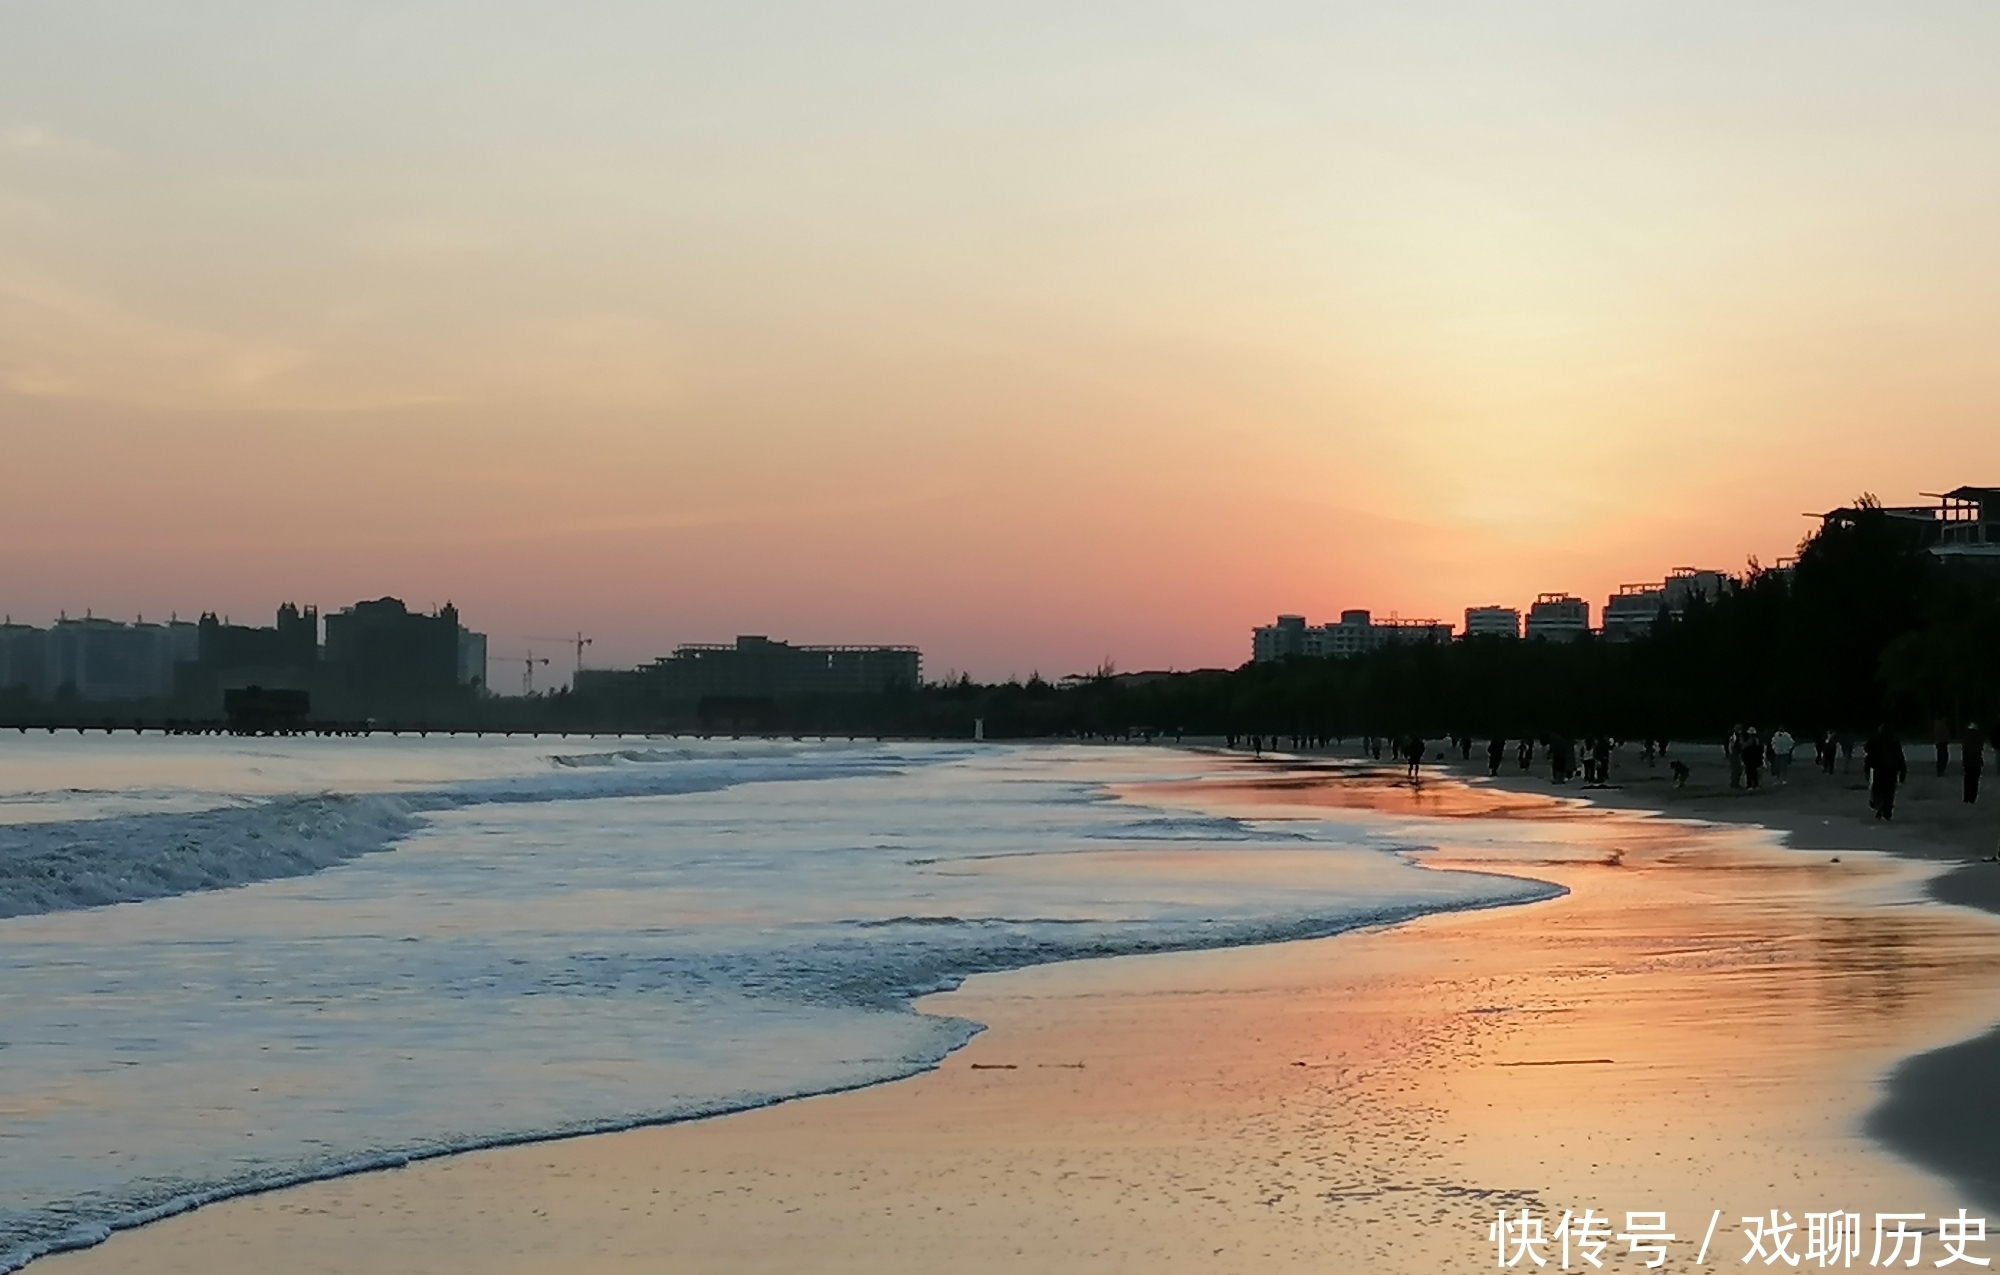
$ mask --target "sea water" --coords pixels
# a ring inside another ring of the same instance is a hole
[[[1422,870],[1394,852],[1422,844],[1422,827],[1357,810],[1265,823],[1155,809],[1113,794],[1110,785],[1197,777],[1242,763],[1180,750],[925,744],[403,738],[267,740],[24,735],[0,738],[0,1270],[217,1198],[459,1150],[713,1114],[907,1076],[932,1066],[979,1029],[975,1023],[913,1012],[911,999],[978,973],[1055,960],[1300,938],[1437,911],[1546,898],[1555,888],[1513,878]]]

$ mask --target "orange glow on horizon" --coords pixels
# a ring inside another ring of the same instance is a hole
[[[591,631],[594,662],[620,664],[735,633],[922,645],[930,674],[1235,665],[1273,614],[1359,608],[1462,622],[1463,608],[1566,589],[1592,601],[1683,564],[1731,568],[1792,553],[1811,509],[2000,479],[1993,118],[2000,22],[1981,11],[1916,17],[1857,6],[1584,10],[1552,5],[1307,13],[1272,4],[1167,14],[1027,5],[1003,13],[749,14],[615,3],[585,14],[531,6],[479,23],[438,0],[362,17],[247,9],[165,26],[132,4],[125,35],[55,4],[28,5],[0,66],[0,603],[17,618],[212,610],[259,618],[287,597],[329,608],[391,592],[421,607],[451,599],[501,654],[535,633]]]

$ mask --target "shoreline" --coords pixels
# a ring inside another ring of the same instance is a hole
[[[774,1163],[781,1166],[789,1154],[759,1140],[771,1125],[809,1143],[843,1140],[841,1131],[857,1125],[865,1129],[884,1125],[901,1130],[902,1137],[927,1141],[908,1128],[912,1106],[930,1113],[916,1118],[936,1137],[940,1106],[948,1109],[978,1095],[964,1091],[968,1082],[990,1089],[996,1080],[1018,1081],[1023,1063],[1011,1060],[1025,1042],[1055,1036],[1072,1052],[1087,1046],[1088,1031],[1078,1032],[1077,1007],[1095,999],[1102,1005],[1118,1005],[1126,1015],[1156,1011],[1162,1007],[1201,1001],[1201,995],[1171,986],[1177,981],[1200,988],[1218,970],[1233,970],[1255,982],[1288,979],[1285,969],[1299,954],[1322,971],[1302,984],[1288,986],[1289,996],[1275,998],[1316,1000],[1324,1013],[1359,1013],[1341,1008],[1339,991],[1352,992],[1358,1003],[1368,1004],[1367,987],[1341,983],[1348,976],[1331,972],[1364,952],[1385,953],[1390,966],[1421,959],[1415,951],[1427,939],[1460,946],[1471,953],[1466,960],[1480,960],[1480,934],[1504,943],[1532,944],[1541,925],[1519,919],[1550,909],[1564,908],[1569,899],[1556,899],[1529,907],[1497,909],[1489,912],[1447,912],[1388,927],[1377,927],[1327,938],[1245,948],[1215,949],[1192,953],[1113,958],[1102,961],[1071,962],[998,974],[977,975],[958,991],[927,998],[919,1006],[926,1012],[947,1012],[987,1023],[991,1028],[936,1069],[899,1082],[855,1091],[838,1098],[813,1098],[791,1101],[758,1111],[730,1115],[727,1119],[656,1127],[638,1132],[591,1136],[558,1143],[537,1143],[507,1151],[474,1153],[400,1171],[339,1180],[211,1206],[198,1215],[126,1233],[101,1248],[45,1260],[59,1270],[66,1268],[78,1275],[90,1270],[166,1269],[208,1270],[249,1270],[273,1260],[271,1245],[288,1243],[289,1227],[283,1223],[303,1211],[311,1213],[338,1199],[349,1209],[348,1220],[355,1225],[369,1226],[384,1213],[396,1214],[398,1200],[408,1193],[421,1198],[442,1191],[450,1197],[452,1181],[462,1185],[469,1179],[482,1180],[489,1199],[476,1192],[452,1196],[452,1206],[441,1211],[460,1220],[458,1229],[433,1217],[432,1224],[422,1228],[427,1239],[395,1254],[374,1253],[373,1261],[405,1259],[422,1254],[408,1269],[435,1269],[447,1257],[468,1269],[485,1267],[465,1264],[455,1257],[471,1240],[467,1220],[492,1212],[481,1204],[523,1193],[532,1198],[551,1189],[550,1171],[562,1164],[566,1175],[585,1172],[608,1156],[629,1158],[635,1146],[695,1147],[720,1158],[718,1164],[739,1166],[724,1173],[747,1172],[739,1163],[747,1148],[764,1147],[763,1166],[767,1179]],[[1507,872],[1576,887],[1587,884],[1587,894],[1603,895],[1614,878],[1602,876],[1607,861],[1592,856],[1555,862],[1503,863],[1461,850],[1448,853],[1434,852],[1424,857],[1436,866]],[[1509,1020],[1507,1015],[1484,1016],[1479,1004],[1461,1005],[1455,1015],[1396,1008],[1381,1010],[1370,1021],[1378,1030],[1386,1021],[1390,1034],[1415,1032],[1407,1019],[1420,1019],[1455,1039],[1470,1030],[1459,1017],[1477,1026],[1472,1035],[1517,1034],[1528,1018]],[[1570,819],[1567,831],[1616,829],[1619,836],[1639,844],[1658,839],[1652,835],[1664,828],[1667,842],[1683,843],[1733,842],[1730,834],[1689,833],[1673,824],[1656,824],[1650,829],[1637,827],[1642,821],[1608,812],[1600,816]],[[1915,868],[1901,869],[1875,860],[1875,856],[1855,856],[1843,880],[1907,885],[1912,893],[1923,873]],[[1439,1188],[1432,1191],[1434,1207],[1457,1208],[1476,1196],[1487,1204],[1497,1198],[1522,1201],[1535,1193],[1512,1188],[1470,1185],[1457,1195]],[[1343,790],[1349,796],[1366,789],[1367,801],[1382,803],[1391,809],[1408,795],[1391,787],[1362,783],[1332,784],[1309,776],[1300,791],[1324,793]],[[1266,813],[1288,808],[1297,814],[1296,791],[1276,794],[1258,791],[1254,775],[1240,784],[1233,797],[1251,806],[1262,806]],[[1510,1078],[1506,1082],[1517,1094],[1523,1088],[1516,1079],[1551,1062],[1550,1058],[1495,1062],[1490,1070]],[[774,1221],[759,1214],[759,1219],[739,1218],[742,1228],[724,1227],[720,1236],[712,1228],[696,1228],[709,1244],[719,1243],[728,1235],[761,1235],[759,1228]],[[1727,853],[1746,863],[1762,865],[1761,854],[1791,855],[1790,851],[1760,852],[1754,836],[1737,837]],[[699,1180],[669,1172],[668,1162],[651,1163],[642,1175],[666,1173],[677,1187],[670,1195],[686,1203]],[[1337,1107],[1363,1096],[1401,1112],[1380,1090],[1382,1058],[1374,1058],[1376,1090],[1362,1096],[1353,1084],[1344,1086]],[[1203,1040],[1201,1048],[1220,1055],[1207,1059],[1213,1066],[1231,1069],[1247,1065],[1228,1045],[1217,1046],[1213,1040]],[[1488,1157],[1475,1180],[1506,1181],[1513,1157]],[[1846,1084],[1867,1086],[1887,1060],[1878,1041],[1869,1055],[1875,1070],[1848,1074]],[[1869,1157],[1848,1146],[1842,1153],[1863,1167],[1852,1170],[1862,1181],[1889,1171],[1882,1166],[1869,1164]],[[1759,870],[1793,882],[1788,888],[1800,889],[1797,879],[1816,878],[1816,871],[1801,872],[1801,865],[1789,863],[1781,870],[1760,865]],[[1234,996],[1209,997],[1202,1014],[1212,1020],[1233,1015]],[[1043,1061],[1036,1066],[1058,1072],[1057,1079],[1080,1082],[1086,1078],[1085,1062],[1080,1059],[1073,1074],[1068,1071],[1069,1063]],[[1600,1060],[1586,1048],[1587,1057],[1553,1059],[1547,1073],[1567,1072],[1571,1065],[1588,1066]],[[712,1269],[762,1269],[744,1265],[745,1254],[734,1250],[725,1261],[718,1251]],[[1247,1111],[1234,1115],[1258,1123],[1272,1119],[1265,1102],[1257,1102]],[[1506,790],[1500,785],[1440,785],[1463,794]],[[1265,1093],[1264,1098],[1277,1098],[1278,1109],[1299,1096],[1281,1082],[1277,1094]],[[1146,1034],[1160,1029],[1128,1021],[1126,1033],[1136,1038],[1154,1039]],[[1075,1101],[1078,1084],[1066,1093],[1046,1096],[1057,1109]],[[1532,795],[1509,796],[1508,800],[1527,803],[1523,808],[1557,806]],[[1052,1014],[1067,1023],[1069,1032],[1036,1023],[1037,1013],[1045,1020]],[[1119,1059],[1128,1069],[1150,1065],[1144,1053]],[[375,1269],[379,1267],[357,1261],[348,1265],[328,1264],[326,1270]],[[1010,1113],[1004,1123],[1036,1123],[1027,1112]],[[1497,1130],[1502,1144],[1519,1143],[1518,1131]],[[1830,883],[1814,881],[1808,885],[1814,899],[1825,893]],[[1556,790],[1554,796],[1596,796],[1598,791]],[[1264,1010],[1280,1021],[1286,1018],[1284,1006],[1267,1006]],[[1414,1039],[1407,1042],[1411,1048],[1437,1048],[1436,1042]],[[1206,808],[1215,809],[1216,792],[1212,789],[1202,794]],[[1178,1118],[1170,1108],[1154,1114],[1167,1122]],[[178,1252],[192,1259],[179,1266],[170,1260]],[[1327,1196],[1328,1205],[1340,1213],[1342,1200]],[[1843,1134],[1858,1144],[1859,1130],[1849,1129]],[[1445,995],[1435,983],[1426,986],[1434,997]],[[1318,1070],[1318,1064],[1295,1060],[1298,1067]],[[1238,1036],[1208,1032],[1233,1044]],[[902,1234],[900,1244],[922,1237]],[[1558,1018],[1541,1025],[1552,1032]],[[588,1209],[587,1202],[570,1201],[570,1205]],[[1687,1025],[1699,1028],[1699,1018],[1690,1018]],[[1659,854],[1656,845],[1639,853]],[[1256,988],[1270,1001],[1269,988]],[[1701,853],[1722,853],[1712,845]],[[976,1211],[978,1203],[958,1202]],[[1170,1252],[1153,1254],[1157,1258],[1171,1258]],[[1824,1137],[1828,1131],[1807,1123]],[[1575,884],[1559,879],[1563,876],[1575,877]],[[1260,1083],[1268,1085],[1273,1079],[1266,1074]],[[930,1151],[951,1158],[933,1145]],[[829,1170],[835,1178],[842,1176],[840,1169]],[[1890,1201],[1881,1207],[1905,1207]],[[1462,1257],[1472,1250],[1452,1250]],[[1323,1110],[1318,1114],[1324,1119],[1334,1119]],[[603,1254],[592,1249],[593,1262]],[[1660,880],[1673,882],[1674,876],[1662,876]],[[1710,934],[1702,942],[1718,942]],[[1573,1128],[1567,1136],[1583,1136]],[[624,1269],[612,1263],[603,1269]],[[1519,810],[1502,813],[1521,817]],[[780,1208],[777,1219],[789,1216]],[[1431,1078],[1442,1085],[1450,1079]],[[831,1163],[842,1162],[836,1152]],[[1044,1128],[1039,1136],[1053,1136]],[[1393,1081],[1394,1067],[1386,1071]],[[1299,1078],[1286,1075],[1285,1083]],[[230,1253],[238,1254],[232,1266]],[[651,1188],[656,1196],[662,1187]]]
[[[1444,766],[1454,777],[1512,792],[1540,792],[1586,800],[1603,808],[1650,811],[1670,817],[1763,827],[1777,833],[1788,847],[1803,852],[1829,852],[1862,848],[1924,863],[1953,865],[1925,882],[1925,895],[1933,902],[2000,915],[2000,829],[2000,794],[1989,787],[1976,805],[1963,802],[1960,776],[1953,770],[1942,777],[1914,766],[1897,799],[1898,819],[1881,822],[1869,811],[1858,759],[1827,774],[1796,759],[1786,782],[1750,791],[1729,789],[1726,766],[1713,749],[1683,746],[1675,757],[1691,768],[1687,787],[1676,790],[1666,778],[1666,766],[1623,754],[1614,757],[1608,786],[1558,785],[1519,770],[1510,751],[1498,776],[1488,776],[1476,744],[1473,760],[1449,759]],[[1999,1015],[1981,1031],[1965,1039],[1906,1055],[1880,1081],[1881,1097],[1864,1118],[1865,1133],[1891,1152],[1952,1181],[1985,1207],[2000,1207],[2000,1104],[1965,1101],[2000,1075],[2000,1019]]]

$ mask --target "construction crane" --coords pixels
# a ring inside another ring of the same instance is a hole
[[[573,646],[575,653],[575,670],[581,672],[584,648],[593,644],[594,639],[577,632],[569,637],[529,636],[527,641],[558,642]]]
[[[533,696],[533,687],[534,670],[537,663],[546,666],[551,662],[547,657],[537,657],[530,649],[524,656],[504,657],[510,659],[520,659],[523,664],[523,696]]]

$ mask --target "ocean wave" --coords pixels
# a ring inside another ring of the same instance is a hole
[[[440,821],[420,854],[391,856],[330,876],[302,899],[285,892],[151,910],[120,923],[25,929],[6,1077],[22,1096],[65,1091],[81,1065],[101,1068],[108,1097],[12,1144],[17,1180],[0,1206],[0,1271],[215,1201],[462,1152],[694,1119],[897,1079],[932,1068],[981,1029],[966,1020],[916,1011],[916,999],[982,974],[1064,961],[1308,939],[1445,912],[1550,899],[1561,887],[1509,876],[1423,870],[1380,850],[1416,840],[1407,826],[1270,825],[1137,807],[1070,780],[1061,752],[978,751],[992,762],[931,770],[970,748],[747,748],[728,751],[622,748],[576,765],[538,755],[534,772],[391,793],[291,795],[205,811],[0,827],[0,916],[158,897],[316,871],[391,846],[443,812],[481,806],[678,795],[773,781],[901,776],[892,784],[764,789],[751,798],[534,811]],[[1311,879],[1245,877],[1234,860],[1261,842],[1294,862],[1301,839],[1325,844]],[[254,1152],[192,1097],[215,1072],[232,1084],[225,1108],[257,1135]],[[1214,865],[1215,876],[1152,872],[1156,856]],[[98,1162],[103,1148],[137,1148],[129,1169]],[[1034,848],[1052,859],[1045,873],[1018,865]],[[250,1087],[264,1074],[312,1081]],[[123,1113],[159,1111],[156,1129]]]
[[[420,827],[426,814],[471,806],[685,795],[758,782],[817,780],[887,774],[919,763],[907,756],[836,752],[802,757],[795,751],[709,753],[645,750],[634,752],[643,764],[630,768],[570,770],[468,781],[436,789],[396,793],[331,793],[238,799],[238,803],[192,812],[162,812],[0,825],[0,919],[148,900],[310,874],[395,845]]]
[[[1314,839],[1309,834],[1276,827],[1254,825],[1241,819],[1225,816],[1173,814],[1134,820],[1108,826],[1085,834],[1089,839],[1147,841],[1254,841],[1262,843],[1286,840],[1310,841]]]
[[[308,874],[386,847],[418,827],[417,815],[405,798],[382,795],[328,795],[266,799],[255,804],[188,813],[162,813],[0,826],[0,918],[130,902]]]
[[[752,991],[767,1008],[787,1002],[922,1019],[921,1043],[836,1081],[702,1098],[648,1110],[524,1129],[494,1130],[260,1168],[222,1181],[202,1183],[155,1182],[140,1186],[99,1217],[79,1222],[72,1206],[4,1219],[9,1248],[0,1249],[0,1275],[12,1272],[42,1256],[93,1246],[117,1233],[224,1200],[464,1153],[702,1119],[903,1079],[933,1069],[984,1029],[968,1019],[917,1013],[912,1004],[919,997],[958,989],[971,976],[1073,960],[1198,950],[1313,939],[1441,912],[1485,909],[1552,898],[1568,893],[1562,886],[1508,876],[1453,872],[1449,878],[1469,888],[1451,895],[1328,908],[1315,914],[1272,919],[1196,918],[1173,922],[909,915],[848,923],[859,928],[910,927],[938,934],[929,943],[821,940],[784,951],[711,955],[693,962],[636,960],[616,953],[574,953],[571,966],[542,974],[567,988],[686,998],[720,986]]]
[[[221,1202],[354,1175],[397,1168],[454,1155],[674,1124],[754,1110],[801,1098],[849,1092],[931,1070],[985,1028],[968,1020],[937,1018],[941,1030],[932,1049],[886,1064],[877,1072],[822,1086],[685,1103],[652,1111],[570,1123],[548,1129],[489,1133],[435,1141],[412,1147],[341,1156],[275,1170],[251,1173],[223,1182],[200,1184],[161,1184],[108,1218],[77,1223],[57,1211],[15,1222],[12,1247],[0,1249],[0,1275],[11,1275],[39,1258],[95,1247],[119,1232],[144,1226]]]

